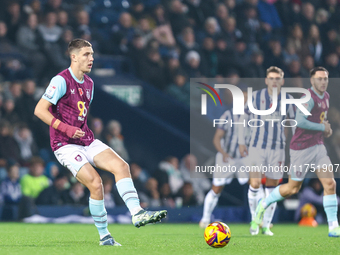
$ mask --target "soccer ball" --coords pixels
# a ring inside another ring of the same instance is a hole
[[[204,235],[205,240],[208,245],[214,248],[221,248],[225,246],[229,243],[231,237],[231,233],[229,228],[225,223],[221,222],[213,222],[205,228]]]
[[[310,203],[306,203],[301,209],[300,211],[302,219],[304,217],[313,217],[313,218],[315,217],[317,212],[315,206]]]

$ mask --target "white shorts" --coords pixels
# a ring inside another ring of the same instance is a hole
[[[234,178],[238,178],[239,183],[242,185],[248,182],[249,177],[249,173],[240,171],[241,166],[244,166],[244,162],[245,158],[239,158],[229,159],[227,163],[223,161],[223,156],[219,151],[216,155],[215,162],[215,171],[213,174],[213,182],[212,182],[214,186],[223,186],[229,184],[233,179]],[[222,171],[217,171],[220,170]]]
[[[253,147],[249,147],[249,155],[246,164],[248,167],[257,166],[256,170],[260,171],[265,174],[266,177],[271,179],[278,180],[283,177],[283,170],[280,166],[284,166],[285,160],[285,153],[284,149],[277,149],[273,150],[270,148],[264,149]]]
[[[291,175],[291,179],[295,181],[303,181],[309,169],[313,167],[321,166],[325,163],[328,167],[331,163],[330,158],[328,157],[326,148],[323,144],[319,144],[302,150],[294,150],[290,149],[290,153],[291,165],[289,174]]]
[[[107,149],[111,149],[111,148],[96,138],[89,146],[85,146],[70,144],[63,146],[54,152],[57,159],[62,165],[70,170],[75,177],[80,169],[84,164],[89,163],[94,166],[93,158],[98,154]]]

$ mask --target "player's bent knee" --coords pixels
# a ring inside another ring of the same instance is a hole
[[[332,192],[334,191],[335,193],[336,187],[336,183],[334,179],[328,179],[323,181],[324,187],[324,188],[327,193]]]
[[[95,178],[90,182],[89,187],[88,187],[91,192],[96,192],[94,193],[101,192],[102,192],[103,187],[102,185],[102,181],[100,177],[99,178]]]

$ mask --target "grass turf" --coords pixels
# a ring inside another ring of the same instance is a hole
[[[0,254],[32,254],[36,255],[43,254],[89,254],[93,255],[98,254],[102,255],[107,254],[160,254],[164,255],[171,254],[243,254],[340,254],[340,238],[331,238],[327,237],[328,230],[327,226],[323,225],[316,228],[302,227],[295,225],[283,225],[275,224],[272,231],[276,234],[272,237],[260,235],[256,236],[249,236],[249,226],[244,224],[229,224],[231,231],[231,240],[225,248],[212,248],[207,245],[203,237],[203,229],[199,228],[197,224],[162,224],[150,225],[137,229],[131,225],[110,225],[109,229],[117,241],[121,243],[123,247],[107,247],[99,246],[99,238],[95,225],[69,224],[35,224],[13,223],[0,223]]]

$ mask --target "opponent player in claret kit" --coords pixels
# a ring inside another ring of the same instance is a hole
[[[309,90],[311,94],[311,99],[304,105],[312,115],[305,115],[298,109],[296,118],[297,126],[296,131],[291,141],[290,148],[291,165],[290,172],[290,177],[288,183],[276,187],[272,193],[267,198],[260,201],[256,209],[256,213],[255,220],[256,224],[260,224],[265,210],[272,204],[282,200],[287,197],[297,193],[300,189],[303,181],[308,169],[307,165],[315,167],[315,171],[324,188],[323,206],[327,217],[329,228],[329,237],[340,237],[340,230],[337,217],[338,204],[336,194],[336,183],[334,179],[333,168],[325,147],[323,143],[323,137],[328,137],[332,135],[332,130],[327,120],[327,114],[329,107],[329,95],[326,90],[328,86],[328,71],[322,67],[316,67],[310,71],[311,78],[310,79],[312,86]]]
[[[256,171],[250,171],[249,175],[250,179],[250,183],[248,193],[248,200],[252,219],[250,229],[250,234],[255,235],[259,234],[259,226],[254,221],[256,208],[259,200],[263,197],[261,187],[261,176],[263,171],[266,177],[265,189],[266,197],[270,194],[278,184],[283,175],[282,167],[285,161],[285,128],[282,124],[282,121],[295,118],[295,109],[293,105],[287,105],[287,115],[281,115],[281,95],[280,90],[284,83],[284,72],[276,66],[268,67],[265,81],[267,88],[253,92],[253,100],[254,108],[258,110],[267,110],[272,108],[274,92],[275,88],[277,92],[277,106],[274,112],[270,115],[257,115],[250,113],[249,109],[245,113],[251,116],[250,119],[257,119],[257,124],[252,123],[251,132],[251,137],[249,145],[249,156],[245,143],[242,125],[239,129],[239,146],[240,152],[243,157],[248,156],[246,163],[248,167],[257,167]],[[276,202],[266,209],[264,216],[262,228],[262,234],[272,236],[273,234],[270,229],[270,225],[276,208]],[[286,98],[292,99],[292,95],[286,94]],[[265,172],[261,167],[268,167]],[[276,170],[270,171],[269,166]],[[276,121],[267,121],[271,119]],[[241,118],[240,122],[244,121]]]
[[[91,103],[93,99],[94,88],[94,84],[91,78],[85,74],[91,71],[94,59],[92,46],[88,41],[81,39],[75,39],[69,43],[68,51],[71,59],[71,64],[69,68],[61,72],[52,79],[44,94],[36,106],[34,114],[44,122],[50,126],[50,143],[55,155],[59,162],[70,170],[77,180],[87,187],[90,191],[89,208],[100,236],[100,245],[121,246],[118,242],[115,241],[108,230],[107,213],[104,206],[103,189],[102,181],[98,173],[93,166],[112,173],[115,177],[117,189],[119,193],[129,210],[132,216],[132,222],[137,227],[143,226],[150,223],[160,222],[162,218],[166,217],[167,211],[146,211],[141,208],[137,192],[133,184],[130,173],[129,166],[121,157],[105,144],[98,140],[94,139],[94,135],[87,125],[87,114]]]
[[[231,123],[239,122],[240,115],[233,115],[232,109],[224,112],[219,119],[226,120],[226,124],[218,124],[213,140],[213,143],[217,151],[215,159],[216,170],[218,166],[227,170],[220,172],[215,171],[213,174],[212,188],[207,194],[204,201],[203,212],[203,216],[199,223],[200,228],[206,228],[211,222],[211,214],[216,206],[221,193],[225,185],[230,183],[233,177],[237,177],[240,184],[243,185],[248,181],[248,173],[240,171],[241,166],[245,166],[244,161],[246,159],[241,157],[238,147],[238,130],[237,125]],[[246,87],[243,87],[243,92],[246,103],[247,95]],[[234,169],[230,170],[231,165]]]

